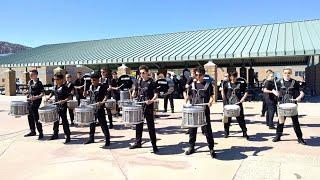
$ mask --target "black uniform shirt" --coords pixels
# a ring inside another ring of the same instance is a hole
[[[239,102],[246,92],[248,92],[247,86],[245,81],[238,81],[235,83],[229,82],[228,81],[227,86],[224,87],[224,91],[228,92],[227,93],[226,96],[227,100],[228,98],[229,104],[234,104],[238,102]],[[237,99],[234,99],[235,98]]]
[[[303,87],[300,86],[299,82],[293,79],[288,80],[290,81],[285,81],[284,79],[280,79],[277,84],[278,88],[279,92],[280,90],[280,94],[281,102],[283,103],[287,103],[292,102],[291,99],[294,99],[298,97],[300,93],[300,91],[303,91]]]
[[[74,84],[71,82],[66,82],[66,84],[65,84],[68,89],[70,94],[71,94],[72,90],[74,90]]]
[[[275,84],[274,80],[266,80],[264,83],[263,89],[264,88],[270,91],[275,90]],[[265,98],[270,101],[276,101],[276,96],[272,93],[263,93],[265,94]]]
[[[143,101],[150,100],[154,97],[154,94],[160,92],[157,89],[157,88],[156,84],[152,78],[149,78],[147,81],[141,80],[140,79],[138,87],[140,90],[140,94],[139,101]]]
[[[59,86],[54,86],[54,91],[52,92],[55,98],[56,103],[58,101],[67,99],[69,96],[70,95],[69,90],[66,85],[63,84],[62,86],[58,87]]]
[[[28,84],[29,86],[29,92],[28,97],[34,96],[38,96],[39,95],[43,92],[44,92],[44,88],[42,83],[38,78],[37,80],[33,81],[35,80],[30,80]],[[34,100],[33,102],[39,105],[41,104],[41,100],[43,99],[39,98],[41,99]]]
[[[90,98],[90,103],[93,103],[100,102],[104,99],[106,95],[106,90],[105,92],[106,86],[102,84],[100,84],[96,86],[91,85],[88,92],[89,92]]]
[[[63,86],[57,87],[59,86],[54,86],[54,91],[53,89],[52,95],[54,95],[55,102],[56,102],[67,99],[70,95],[69,90],[65,84],[61,85]],[[67,103],[65,103],[61,105],[59,104],[58,103],[58,107],[62,108],[66,108],[67,107]]]
[[[128,90],[132,88],[133,83],[132,78],[128,75],[122,75],[118,78],[118,82],[117,83],[119,88],[120,86],[120,90]]]
[[[196,102],[193,103],[197,103],[195,104],[203,103],[208,103],[210,99],[211,96],[214,95],[213,88],[212,84],[205,81],[201,82],[203,83],[199,83],[195,82],[190,84],[189,89],[189,96],[196,101]],[[196,89],[198,91],[196,91],[192,89]]]
[[[84,84],[84,78],[79,78],[81,79],[77,79],[75,80],[75,84],[73,85],[78,86],[83,86]],[[78,89],[76,90],[76,94],[82,96],[84,90],[82,87],[81,89]]]
[[[159,79],[156,81],[156,85],[159,92],[167,93],[166,92],[168,91],[169,87],[168,83],[166,79]]]
[[[43,91],[44,93],[44,88],[42,82],[37,79],[38,80],[33,81],[35,80],[30,80],[28,84],[29,86],[29,96],[37,96],[41,94]]]

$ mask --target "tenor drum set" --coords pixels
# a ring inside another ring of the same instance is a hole
[[[9,115],[11,115],[17,117],[23,116],[29,114],[28,106],[28,102],[26,101],[11,101],[10,106],[10,110]]]
[[[205,107],[201,106],[193,106],[190,104],[186,104],[188,105],[184,105],[182,111],[182,123],[181,127],[184,128],[196,127],[200,127],[206,125],[205,114]]]

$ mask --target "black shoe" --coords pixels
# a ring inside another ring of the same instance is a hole
[[[113,129],[114,127],[114,125],[112,124],[110,124],[109,129]]]
[[[157,147],[158,146],[153,146],[153,153],[156,154],[157,154],[158,150],[159,151]]]
[[[187,151],[186,150],[185,155],[190,155],[194,153],[195,151],[194,147],[189,147]]]
[[[174,110],[171,110],[171,113],[174,113]]]
[[[249,135],[248,137],[247,132],[243,132],[243,137],[247,139],[248,141],[249,139]]]
[[[106,139],[104,147],[106,147],[110,146],[110,142],[111,141],[107,140]]]
[[[133,143],[135,144],[130,145],[129,148],[130,149],[132,149],[141,148],[141,144]]]
[[[59,134],[53,134],[49,140],[54,140],[59,138],[58,135]]]
[[[187,130],[185,134],[190,134],[190,130]]]
[[[273,126],[269,126],[269,129],[277,129]]]
[[[299,138],[298,140],[298,144],[299,143],[303,145],[307,145],[305,141],[303,140],[305,139]]]
[[[164,110],[163,113],[166,113],[167,111],[168,110]]]
[[[43,139],[44,135],[43,137],[43,133],[40,133],[38,137],[38,141],[39,140]]]
[[[75,126],[74,122],[70,122],[72,123],[70,124],[72,127]]]
[[[213,159],[214,157],[215,159],[216,155],[214,150],[210,150],[210,155]]]
[[[100,123],[98,122],[97,121],[96,126],[100,126]]]
[[[93,137],[89,137],[89,139],[83,144],[89,144],[94,143],[94,138]]]
[[[224,138],[228,138],[229,136],[228,132],[227,134],[226,132],[224,135]]]
[[[25,137],[36,136],[36,132],[31,132],[25,135],[23,136]]]
[[[64,143],[65,144],[69,143],[71,141],[70,137],[67,137]]]
[[[271,141],[276,142],[281,141],[281,136],[278,135]]]

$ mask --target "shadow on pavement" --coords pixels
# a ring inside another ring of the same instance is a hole
[[[253,156],[258,156],[258,155],[260,152],[269,150],[273,148],[274,147],[266,146],[261,147],[245,146],[233,146],[229,149],[216,150],[216,159],[221,160],[238,160],[245,159],[249,156],[243,153],[247,152],[253,152]]]

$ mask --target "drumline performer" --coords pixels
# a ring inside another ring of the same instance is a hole
[[[76,98],[78,102],[78,106],[80,105],[80,101],[81,99],[85,99],[85,97],[83,95],[85,83],[83,76],[82,78],[82,74],[79,70],[77,73],[77,80],[76,78],[75,83],[74,85]]]
[[[158,79],[156,80],[156,84],[158,92],[159,92],[159,96],[163,97],[166,96],[166,92],[167,93],[169,88],[168,81],[164,78],[164,74],[163,73],[159,73],[158,75]],[[167,112],[167,108],[166,104],[167,102],[168,101],[164,102],[164,111],[162,112]]]
[[[75,93],[74,83],[72,81],[72,76],[70,74],[66,74],[66,81],[65,83],[67,88],[68,88],[70,96],[70,100],[72,100]],[[70,118],[71,124],[71,126],[74,126],[74,113],[73,109],[68,108]]]
[[[167,73],[167,76],[165,80],[166,80],[168,86],[168,90],[167,91],[164,95],[164,112],[167,112],[168,99],[170,101],[171,111],[171,113],[174,113],[174,102],[173,95],[174,87],[174,83],[172,79],[171,78],[171,74],[169,73]]]
[[[113,73],[112,71],[112,76],[111,83],[109,87],[111,88],[111,94],[114,100],[116,100],[116,107],[117,115],[121,114],[120,113],[120,111],[119,107],[118,102],[120,99],[120,95],[119,88],[117,86],[118,76],[117,78],[117,73],[115,70]]]
[[[222,92],[224,98],[225,96],[227,100],[227,104],[231,104],[231,105],[235,104],[240,106],[240,116],[236,117],[236,118],[241,129],[242,129],[243,135],[246,139],[249,139],[249,136],[247,135],[247,131],[245,119],[244,114],[243,103],[247,97],[248,96],[247,83],[243,80],[237,80],[238,74],[235,70],[235,72],[231,72],[229,75],[229,81],[225,87],[224,85],[224,90],[220,92]],[[231,117],[228,117],[228,121],[224,121],[224,127],[225,133],[224,137],[227,138],[229,137],[229,129],[231,121]],[[227,92],[227,94],[224,93]],[[222,117],[225,118],[227,117]]]
[[[265,82],[264,83],[263,91],[264,95],[264,99],[266,107],[266,124],[269,128],[270,129],[275,129],[273,120],[274,118],[274,116],[277,110],[277,96],[278,94],[275,89],[276,82],[274,78],[274,73],[272,70],[268,70],[267,73],[267,78]]]
[[[190,96],[192,100],[191,104],[197,104],[208,103],[205,108],[205,112],[206,124],[205,126],[202,126],[202,129],[205,133],[211,157],[213,158],[215,157],[214,146],[214,140],[213,138],[211,125],[210,118],[210,107],[211,107],[213,103],[214,97],[213,87],[211,83],[208,83],[204,81],[205,69],[200,66],[196,69],[195,73],[196,81],[193,81],[189,87],[188,88],[189,92],[190,92],[189,96]],[[188,149],[185,153],[187,155],[193,154],[195,151],[194,145],[195,146],[197,132],[197,128],[189,128],[189,142],[190,146]]]
[[[105,103],[107,99],[107,90],[106,92],[107,87],[99,82],[99,78],[100,78],[99,74],[95,73],[91,75],[91,84],[88,90],[84,92],[84,96],[90,96],[90,104],[95,104],[97,108],[95,111],[95,120],[98,120],[105,137],[105,147],[109,146],[110,144],[110,135],[109,130],[106,119],[105,112]],[[94,122],[90,124],[90,129],[89,138],[85,144],[95,143],[94,142],[94,136],[96,127],[96,123]]]
[[[71,133],[70,131],[69,124],[67,118],[67,102],[70,98],[70,92],[68,88],[63,82],[64,76],[61,74],[55,74],[54,77],[55,85],[54,89],[46,100],[47,101],[49,101],[52,96],[54,96],[54,100],[57,106],[57,107],[59,118],[58,120],[54,122],[53,127],[53,134],[50,139],[50,140],[54,140],[59,138],[58,134],[59,130],[59,122],[61,117],[62,121],[62,122],[64,133],[66,137],[65,143],[69,143],[71,139],[70,138]]]
[[[275,94],[280,97],[280,104],[287,103],[293,103],[297,104],[298,101],[299,103],[304,96],[303,88],[299,85],[299,82],[291,78],[292,73],[292,69],[288,67],[283,69],[283,77],[279,82],[277,85],[279,91],[276,91]],[[298,118],[298,115],[296,115],[291,117],[293,125],[294,130],[298,139],[298,143],[303,144],[301,145],[306,145],[306,142],[304,141]],[[281,140],[282,132],[283,134],[284,123],[287,117],[281,116],[280,117],[280,113],[278,117],[279,119],[276,132],[277,134],[275,138],[274,137],[273,142],[277,142]]]
[[[42,98],[44,95],[44,88],[42,83],[38,78],[38,71],[36,70],[31,70],[29,73],[31,79],[28,83],[28,89],[26,93],[27,93],[28,107],[29,112],[28,117],[28,122],[30,130],[30,132],[23,137],[36,136],[36,129],[35,131],[36,127],[39,133],[38,139],[43,139],[43,133],[42,124],[39,120],[39,115],[38,110],[42,100]]]
[[[109,75],[107,74],[111,74],[109,69],[104,68],[102,69],[101,70],[101,76],[99,80],[101,84],[103,84],[106,89],[105,89],[107,94],[106,95],[107,99],[111,99],[111,79]],[[113,122],[111,110],[112,109],[106,108],[107,113],[110,126],[109,124],[109,128],[112,129],[113,129]]]
[[[154,103],[158,96],[158,93],[155,81],[149,76],[149,68],[144,65],[139,66],[139,70],[141,78],[138,82],[137,86],[134,90],[133,95],[138,95],[138,102],[144,102],[143,106],[144,116],[146,119],[148,129],[153,149],[153,153],[157,154],[158,150],[156,143],[156,136],[154,120],[154,107],[153,103]],[[135,143],[129,146],[130,149],[141,148],[142,138],[143,128],[143,124],[145,123],[141,123],[136,125],[136,136]]]

